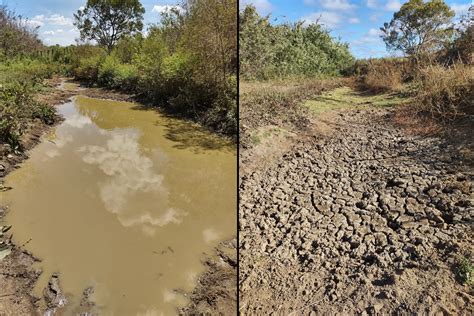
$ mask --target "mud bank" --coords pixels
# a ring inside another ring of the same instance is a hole
[[[220,243],[216,250],[217,256],[208,257],[205,262],[207,271],[199,277],[198,284],[194,290],[189,296],[191,301],[188,306],[180,310],[180,314],[193,315],[234,315],[237,310],[237,284],[236,280],[238,263],[237,258],[237,242],[235,238],[234,240]]]

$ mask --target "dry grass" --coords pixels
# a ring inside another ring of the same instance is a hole
[[[393,117],[393,123],[398,126],[402,127],[407,134],[411,135],[428,136],[432,136],[437,135],[443,130],[439,123],[434,120],[430,117],[424,116],[414,112],[412,107],[398,107]]]
[[[405,81],[410,78],[410,67],[409,62],[405,59],[398,58],[396,59],[391,59],[387,58],[385,59],[375,59],[358,61],[354,67],[353,73],[359,78],[358,83],[361,89],[369,91],[373,93],[400,92]]]
[[[416,80],[417,90],[414,103],[414,109],[420,112],[431,114],[431,116],[445,120],[450,120],[470,115],[474,115],[474,69],[473,65],[455,64],[448,68],[438,65],[429,66],[419,71],[420,75]]]

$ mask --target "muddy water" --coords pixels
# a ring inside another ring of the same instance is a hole
[[[97,303],[97,311],[105,315],[171,314],[176,312],[176,307],[186,303],[186,298],[176,290],[189,291],[194,287],[198,276],[204,269],[202,263],[203,253],[211,254],[216,243],[236,235],[236,152],[232,145],[184,121],[168,118],[152,110],[145,110],[131,103],[95,99],[80,96],[57,108],[66,120],[57,127],[31,152],[31,156],[22,167],[9,175],[5,184],[14,188],[1,195],[2,203],[10,206],[6,221],[14,226],[14,240],[18,245],[32,239],[25,247],[43,260],[39,265],[44,271],[36,289],[38,296],[53,272],[60,272],[61,283],[71,302],[66,313],[75,311],[84,289],[92,285],[96,289],[92,299]]]

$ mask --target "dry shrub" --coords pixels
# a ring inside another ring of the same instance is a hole
[[[416,79],[417,91],[414,101],[414,105],[415,109],[421,112],[430,114],[434,117],[444,119],[453,119],[468,115],[474,115],[474,67],[462,64],[455,64],[449,67],[444,67],[440,65],[432,65],[420,70],[418,78]]]
[[[400,58],[385,58],[383,59],[374,59],[358,61],[353,72],[359,79],[359,88],[366,90],[368,90],[373,93],[398,92],[402,89],[404,82],[410,79],[411,75],[410,69],[411,69],[409,62],[407,60]]]

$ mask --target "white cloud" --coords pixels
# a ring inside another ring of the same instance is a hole
[[[400,1],[398,0],[389,0],[385,6],[385,10],[390,11],[398,11],[400,9],[401,5]]]
[[[375,14],[370,15],[369,20],[372,22],[377,22],[377,21],[381,15],[382,14],[377,13]]]
[[[240,0],[240,8],[243,8],[248,5],[252,5],[256,8],[259,13],[264,14],[268,14],[270,13],[272,9],[272,4],[268,1],[270,0]]]
[[[368,8],[372,8],[373,9],[378,7],[378,1],[376,0],[367,0],[366,3],[366,4]]]
[[[320,0],[322,7],[327,9],[334,10],[351,10],[357,7],[356,5],[352,4],[347,0]]]
[[[47,25],[64,26],[72,26],[73,22],[71,18],[68,18],[58,14],[53,14],[48,17],[44,15],[37,15],[27,21],[28,24],[35,27],[39,26],[40,27]]]
[[[46,17],[44,20],[48,23],[52,25],[67,26],[72,26],[73,24],[73,22],[71,18],[68,18],[58,14],[54,14],[49,17]]]
[[[44,20],[45,16],[43,15],[37,15],[31,19],[27,20],[27,23],[32,26],[35,27],[40,27],[44,25]]]
[[[65,46],[70,45],[75,43],[75,39],[79,37],[79,35],[80,35],[78,30],[74,28],[66,30],[59,29],[59,33],[58,30],[51,30],[43,32],[42,35],[47,36],[49,37],[42,37],[43,40],[46,45],[54,45],[59,44],[57,45]]]
[[[327,27],[332,28],[337,28],[339,25],[342,19],[342,17],[338,14],[334,12],[325,11],[321,11],[319,12],[315,12],[308,15],[302,18],[302,21],[303,19],[305,25],[314,24],[314,23],[318,23]]]
[[[358,18],[349,18],[349,23],[353,24],[357,24],[360,23],[360,19]]]
[[[460,16],[465,14],[467,13],[469,8],[472,5],[470,4],[460,4],[454,3],[450,5],[451,9],[455,12],[456,16]]]
[[[361,46],[369,44],[375,44],[377,43],[382,44],[382,41],[380,37],[382,35],[382,31],[380,29],[372,28],[364,35],[364,36],[357,40],[352,41],[353,46]]]
[[[377,37],[382,35],[382,31],[379,29],[372,28],[368,31],[367,35],[371,37]]]
[[[169,12],[173,9],[179,10],[177,11],[181,13],[185,11],[184,10],[181,6],[177,5],[155,5],[152,10],[152,12],[158,13],[160,14],[165,12]]]

